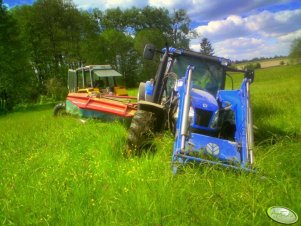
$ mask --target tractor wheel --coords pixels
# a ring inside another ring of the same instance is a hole
[[[66,104],[64,103],[60,103],[56,105],[53,110],[53,115],[56,116],[62,116],[67,115],[66,110]]]
[[[127,156],[136,155],[141,155],[143,149],[151,148],[152,146],[152,142],[154,137],[156,118],[154,114],[154,113],[146,111],[140,110],[138,110],[132,119],[132,121],[129,130],[127,142],[128,145],[126,153]]]

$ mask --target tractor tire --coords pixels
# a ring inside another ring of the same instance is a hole
[[[64,103],[60,103],[56,105],[53,110],[53,116],[57,117],[58,116],[62,116],[67,115],[66,110],[66,104]]]
[[[126,156],[138,155],[139,156],[143,153],[143,149],[151,149],[154,136],[155,130],[156,117],[155,117],[154,113],[146,111],[140,110],[138,110],[132,119],[128,134]]]

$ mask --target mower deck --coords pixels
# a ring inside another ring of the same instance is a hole
[[[137,107],[136,101],[136,97],[124,96],[106,95],[102,95],[99,93],[95,94],[79,93],[69,93],[67,97],[66,104],[66,112],[73,115],[77,115],[81,117],[90,117],[104,119],[114,118],[118,117],[125,118],[129,118],[133,117],[136,111]]]

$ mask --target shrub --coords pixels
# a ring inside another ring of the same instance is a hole
[[[55,101],[59,100],[63,100],[66,96],[68,92],[67,87],[66,87],[56,78],[51,78],[47,80],[46,85],[47,93],[47,97],[50,98]]]
[[[261,64],[258,62],[254,64],[252,63],[250,63],[244,66],[243,69],[245,70],[249,70],[260,69],[261,68]]]

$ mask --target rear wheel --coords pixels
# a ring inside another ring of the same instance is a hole
[[[54,107],[53,114],[55,116],[62,116],[67,114],[66,111],[66,104],[64,103],[60,103],[58,104]]]
[[[154,136],[155,127],[156,119],[154,113],[146,111],[140,110],[138,110],[132,119],[132,121],[129,130],[127,142],[128,146],[126,155],[128,156],[133,155],[141,155],[143,149],[151,148]]]

